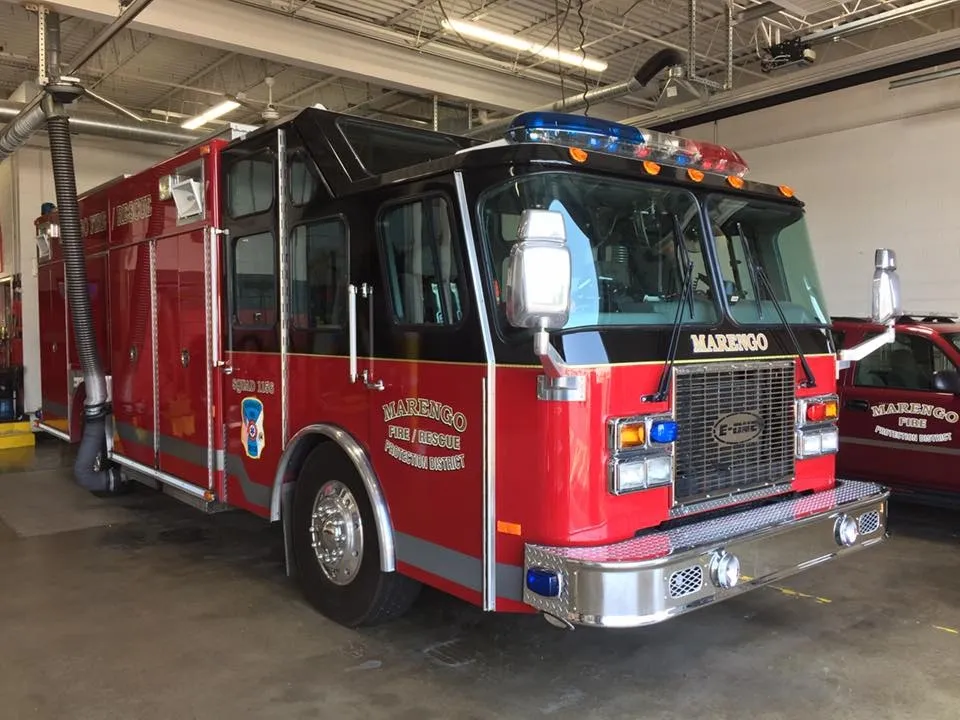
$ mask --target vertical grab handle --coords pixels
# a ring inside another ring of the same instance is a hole
[[[352,284],[348,284],[348,311],[349,355],[349,365],[350,383],[356,383],[358,373],[357,366],[358,364],[357,351],[357,287]]]

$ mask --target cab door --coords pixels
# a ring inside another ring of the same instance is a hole
[[[897,332],[895,342],[884,346],[852,366],[846,376],[840,415],[841,448],[838,458],[838,472],[842,476],[876,480],[899,488],[931,491],[960,490],[951,466],[960,452],[959,429],[960,401],[955,394],[935,391],[933,387],[934,373],[945,370],[958,370],[956,364],[936,341],[935,336],[917,329],[904,329]]]
[[[221,224],[225,232],[220,240],[222,301],[221,306],[222,365],[218,368],[222,394],[221,428],[225,438],[224,484],[219,494],[222,501],[264,516],[269,513],[273,481],[284,448],[280,340],[280,276],[279,219],[277,133],[268,133],[227,149],[222,154],[221,185],[222,204]]]
[[[353,243],[358,326],[367,331],[360,334],[359,381],[369,392],[371,458],[384,488],[396,534],[397,564],[408,574],[479,605],[482,601],[485,567],[484,398],[487,376],[482,309],[476,304],[456,187],[452,177],[406,187],[400,196],[384,197],[374,218],[363,212],[372,242]]]

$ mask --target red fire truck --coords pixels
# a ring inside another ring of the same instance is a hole
[[[141,172],[86,193],[79,201],[93,320],[111,394],[107,438],[100,464],[210,511],[235,507],[283,524],[289,570],[321,613],[349,626],[379,622],[405,612],[423,582],[490,611],[541,612],[554,624],[624,627],[651,623],[722,600],[824,561],[883,541],[888,492],[880,485],[835,478],[838,358],[805,226],[803,206],[790,188],[749,181],[743,159],[730,149],[590,118],[541,112],[520,114],[498,140],[484,141],[388,124],[312,108],[237,138],[213,138]],[[39,222],[43,430],[75,443],[82,434],[84,382],[72,344],[57,216]],[[878,251],[873,303],[880,323],[891,317],[900,292],[891,251]]]

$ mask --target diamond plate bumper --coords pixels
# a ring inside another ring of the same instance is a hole
[[[537,609],[573,624],[604,627],[630,627],[656,623],[759,587],[834,558],[883,541],[886,537],[888,489],[876,484],[842,480],[832,489],[637,537],[611,545],[588,547],[554,547],[526,544],[524,569],[539,568],[556,572],[560,580],[558,597],[544,597],[524,587],[523,601]],[[711,566],[719,550],[735,555],[740,561],[740,583],[726,590],[712,581]],[[835,536],[838,517],[845,514],[857,520],[861,532],[852,547],[841,547]]]

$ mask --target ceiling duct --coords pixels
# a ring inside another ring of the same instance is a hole
[[[179,147],[193,144],[208,136],[208,133],[198,134],[164,129],[140,123],[130,123],[81,114],[71,114],[70,121],[71,130],[84,134],[112,138],[112,139],[171,145]],[[9,101],[0,101],[0,120],[5,121],[12,120],[26,108],[26,104]]]
[[[642,65],[632,77],[625,81],[586,92],[573,95],[550,104],[531,109],[529,112],[571,112],[578,109],[626,95],[644,88],[655,76],[665,69],[683,65],[683,57],[678,51],[668,48],[657,52]],[[470,137],[493,134],[507,128],[516,115],[489,122],[467,131],[464,135]]]

